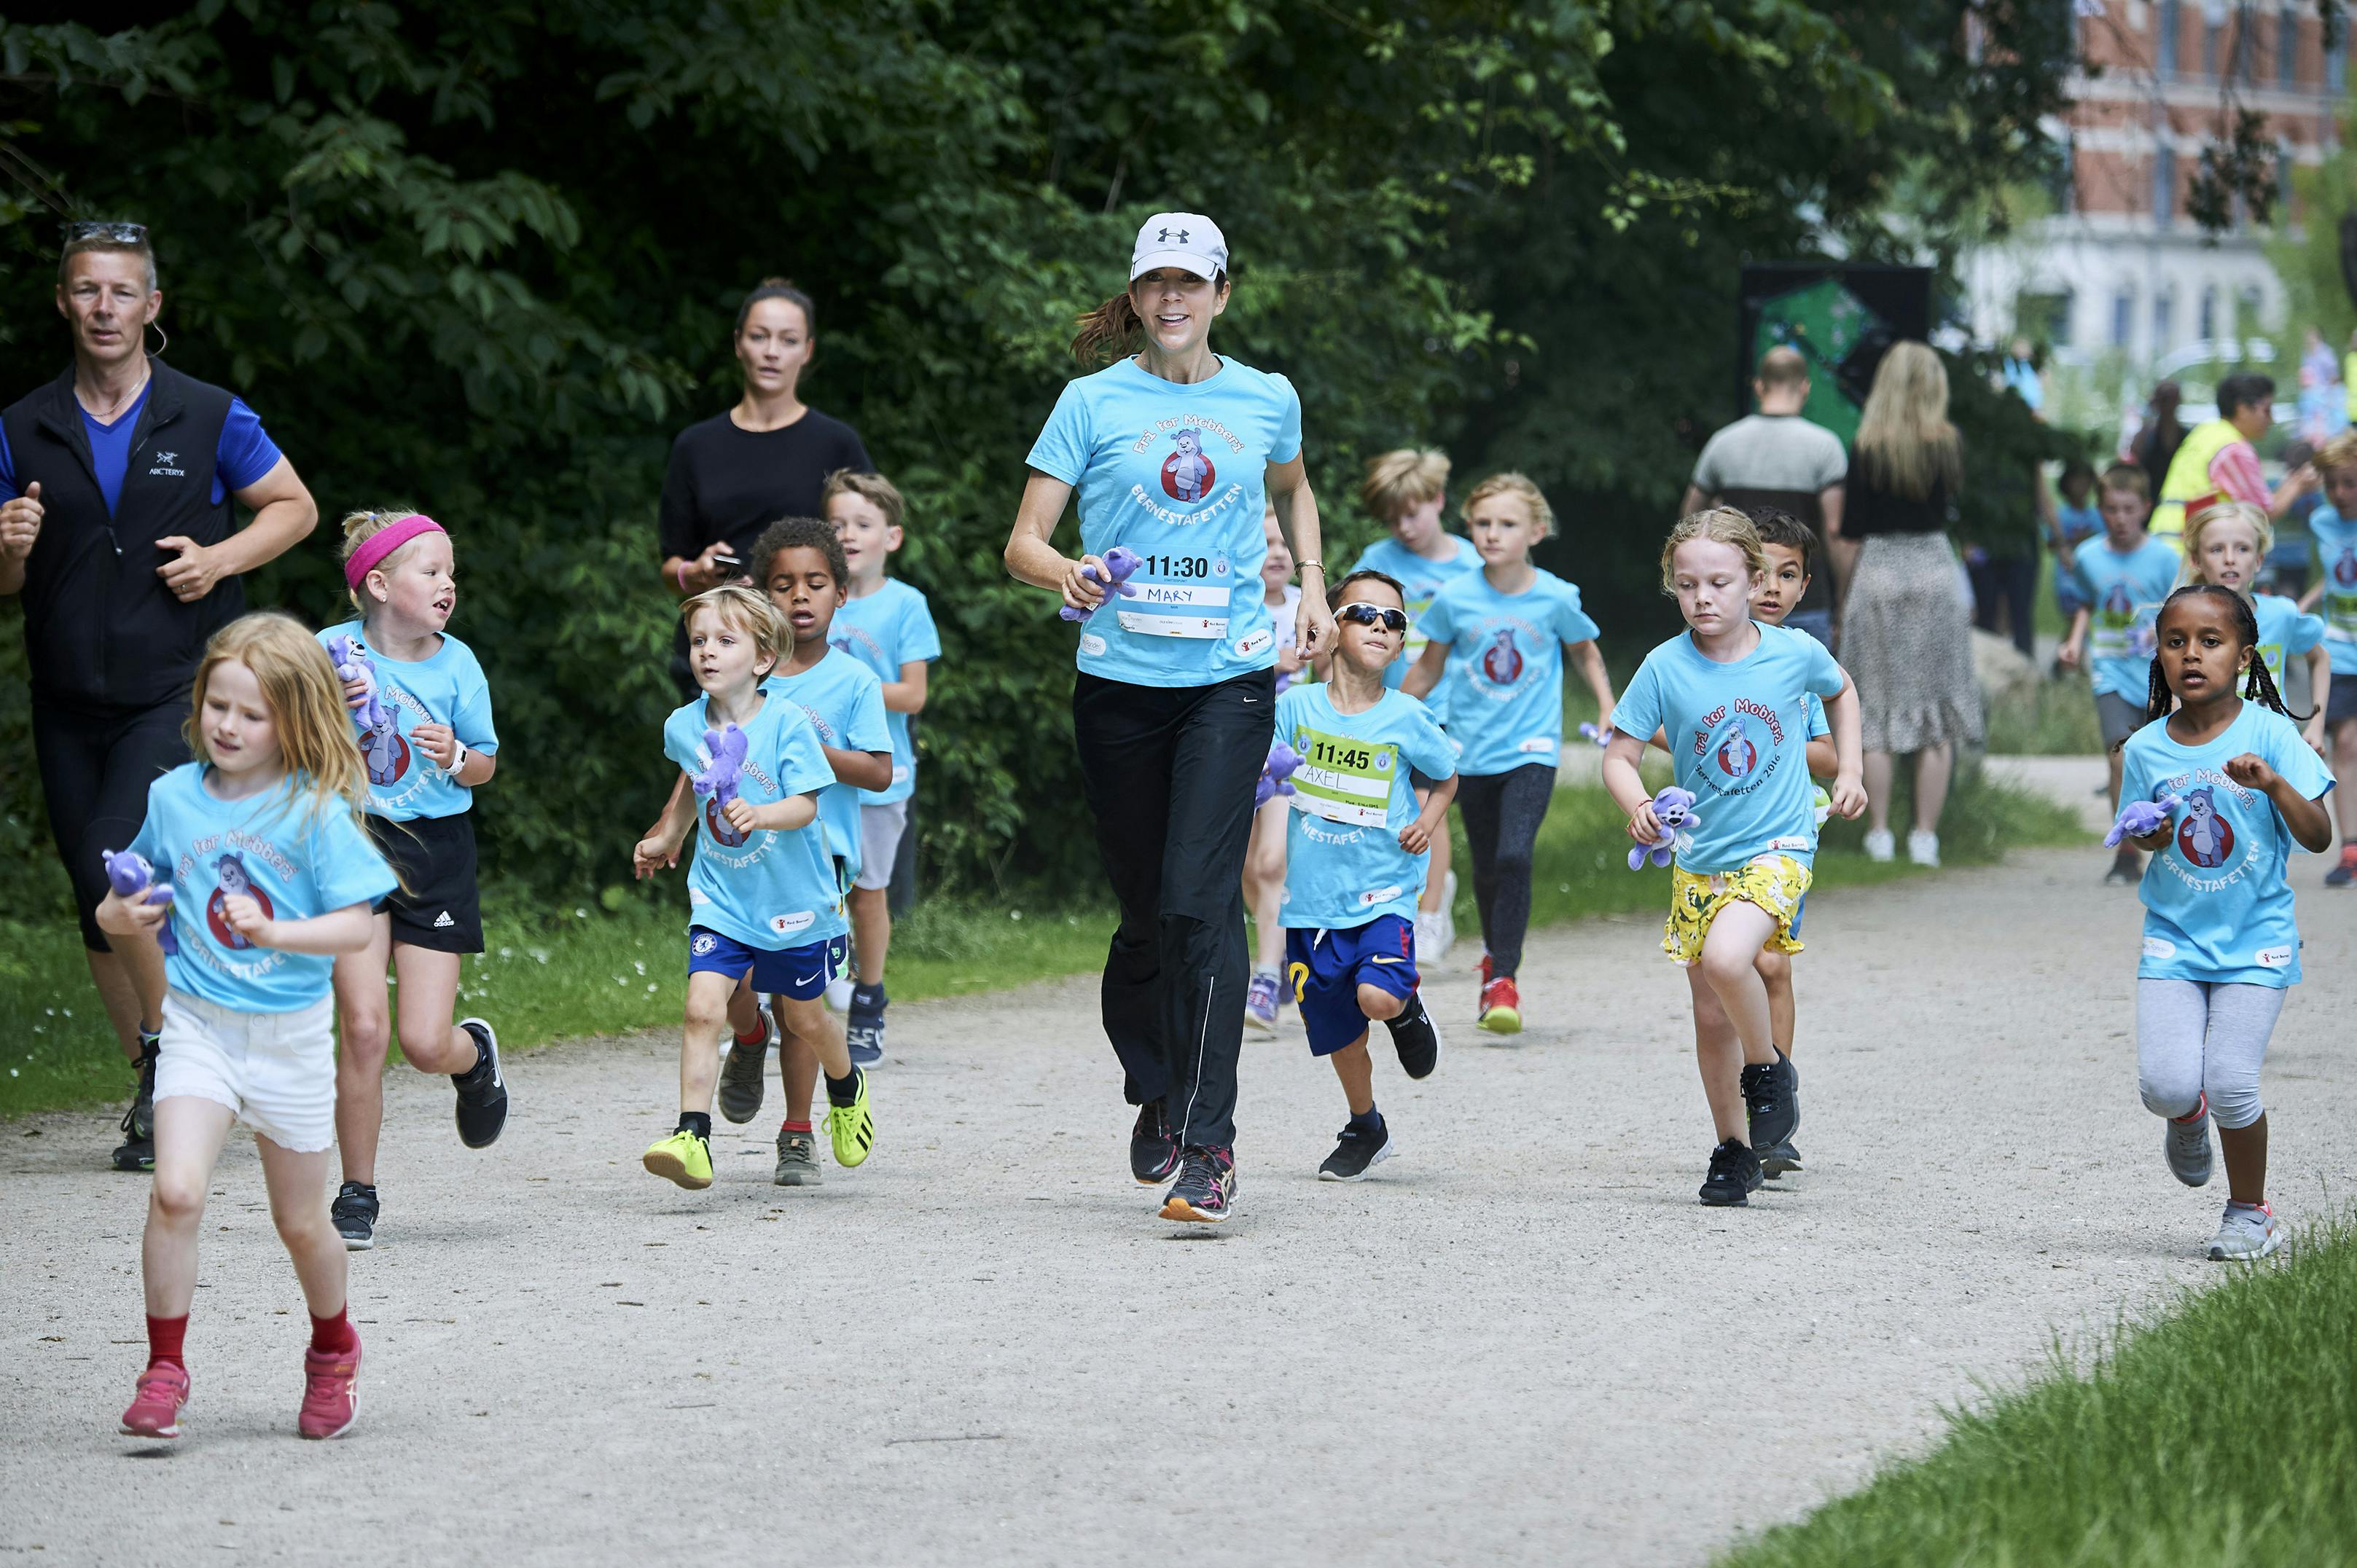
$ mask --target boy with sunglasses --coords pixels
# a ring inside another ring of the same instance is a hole
[[[1440,1037],[1418,993],[1414,919],[1428,870],[1427,855],[1456,791],[1454,749],[1421,701],[1385,687],[1384,672],[1404,646],[1409,625],[1401,582],[1383,572],[1357,569],[1329,592],[1340,633],[1327,683],[1292,685],[1277,699],[1276,736],[1303,757],[1294,782],[1282,920],[1286,931],[1286,972],[1313,1053],[1332,1061],[1351,1115],[1318,1174],[1321,1180],[1357,1181],[1393,1152],[1389,1128],[1374,1104],[1368,1021],[1383,1021],[1408,1077],[1422,1079],[1437,1067]],[[1420,773],[1429,791],[1420,805],[1411,779]]]

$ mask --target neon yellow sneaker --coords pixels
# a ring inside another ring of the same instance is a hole
[[[683,1128],[648,1148],[641,1159],[647,1171],[664,1177],[685,1188],[700,1191],[713,1184],[713,1170],[707,1141]]]
[[[1488,980],[1480,992],[1479,1026],[1489,1032],[1508,1035],[1519,1033],[1523,1027],[1517,986],[1512,977],[1501,976]]]
[[[834,1154],[838,1165],[846,1168],[858,1166],[868,1156],[875,1136],[867,1075],[864,1069],[854,1069],[859,1074],[856,1097],[849,1106],[830,1105],[825,1116]]]

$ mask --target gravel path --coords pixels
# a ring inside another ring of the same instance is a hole
[[[1540,932],[1523,976],[1533,1029],[1511,1050],[1454,1026],[1439,1075],[1415,1089],[1386,1065],[1377,1085],[1404,1151],[1363,1186],[1311,1179],[1343,1115],[1331,1078],[1292,1033],[1248,1047],[1240,1216],[1219,1232],[1176,1232],[1126,1177],[1118,1080],[1084,982],[895,1011],[894,1059],[877,1077],[880,1147],[867,1167],[801,1193],[769,1186],[774,1112],[716,1140],[719,1185],[686,1195],[641,1173],[637,1153],[668,1126],[675,1051],[661,1037],[582,1042],[516,1060],[517,1119],[494,1150],[469,1156],[449,1133],[447,1090],[404,1073],[393,1081],[382,1249],[354,1259],[353,1300],[367,1344],[362,1425],[339,1444],[298,1443],[300,1302],[269,1227],[251,1141],[232,1142],[206,1230],[187,1436],[168,1454],[113,1434],[139,1365],[138,1182],[100,1171],[112,1122],[70,1115],[2,1127],[0,1552],[29,1562],[620,1563],[685,1548],[699,1561],[1097,1563],[1152,1554],[1203,1563],[1697,1562],[1745,1528],[1794,1516],[1935,1430],[1938,1407],[2033,1366],[2046,1345],[2215,1274],[2199,1257],[2223,1195],[2177,1188],[2134,1091],[2130,999],[2136,910],[2088,849],[1813,900],[1801,978],[1807,1172],[1733,1213],[1695,1204],[1709,1133],[1692,1069],[1681,977],[1659,957],[1651,917]],[[2314,860],[2299,865],[2310,979],[2287,1010],[2270,1066],[2279,1211],[2296,1219],[2349,1187],[2349,982],[2357,965],[2357,901],[2313,889]],[[1427,982],[1446,1020],[1469,1014],[1472,981],[1461,965]]]

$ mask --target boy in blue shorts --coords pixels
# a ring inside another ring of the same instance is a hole
[[[836,527],[848,566],[847,599],[834,616],[830,641],[870,667],[882,682],[894,762],[890,783],[881,789],[862,790],[859,869],[849,897],[857,978],[849,1006],[848,1035],[854,1061],[871,1066],[883,1058],[886,1006],[885,968],[892,927],[888,897],[915,789],[917,763],[909,721],[926,706],[930,661],[941,657],[942,644],[923,593],[886,575],[888,557],[903,544],[904,499],[895,486],[879,475],[844,471],[829,476],[821,499],[824,521]]]
[[[1384,687],[1384,671],[1399,653],[1409,626],[1402,585],[1385,573],[1358,569],[1329,592],[1340,634],[1328,683],[1292,686],[1276,701],[1276,735],[1305,759],[1294,776],[1283,921],[1286,930],[1287,972],[1313,1053],[1332,1061],[1351,1115],[1319,1172],[1320,1180],[1357,1181],[1393,1152],[1390,1130],[1375,1105],[1367,1043],[1370,1019],[1386,1023],[1405,1071],[1420,1080],[1437,1067],[1440,1038],[1418,993],[1414,918],[1426,877],[1426,856],[1456,791],[1454,750],[1420,701]],[[1411,773],[1434,780],[1419,806]]]
[[[2175,547],[2146,532],[2151,510],[2147,478],[2140,467],[2116,463],[2103,474],[2098,493],[2106,534],[2079,546],[2073,553],[2072,583],[2080,602],[2057,658],[2066,669],[2087,668],[2095,698],[2115,811],[2119,804],[2121,744],[2143,721],[2150,678],[2154,617],[2175,586],[2180,562]],[[2144,874],[2140,852],[2124,839],[2104,878],[2106,884],[2136,885]]]
[[[833,618],[844,600],[847,569],[835,529],[818,519],[794,518],[773,523],[760,537],[750,554],[755,576],[789,626],[793,647],[763,690],[790,698],[811,721],[835,780],[818,792],[819,817],[840,887],[847,891],[860,869],[860,790],[888,787],[894,764],[880,680],[864,664],[828,641]],[[820,1068],[817,1043],[784,1026],[781,1017],[775,1027],[788,1110],[779,1133],[775,1184],[783,1187],[821,1186],[810,1113]],[[748,984],[731,1000],[730,1021],[735,1038],[721,1074],[717,1102],[731,1122],[747,1122],[759,1112],[764,1092],[764,1064],[772,1032],[765,1024],[757,993]],[[821,1017],[823,1031],[836,1033],[833,1018]]]
[[[753,989],[774,995],[782,1026],[815,1047],[827,1077],[830,1132],[836,1162],[849,1168],[865,1161],[875,1136],[867,1085],[823,1012],[823,993],[844,961],[847,920],[816,797],[834,778],[814,728],[796,703],[762,686],[791,643],[788,624],[765,597],[748,587],[727,584],[683,603],[692,676],[705,695],[673,712],[664,727],[665,750],[692,785],[674,793],[654,832],[636,845],[635,868],[641,878],[674,863],[692,822],[700,829],[690,880],[689,972],[680,1070],[680,1117],[674,1132],[645,1151],[646,1169],[694,1190],[711,1186],[710,1111],[730,997],[749,973]],[[691,787],[699,777],[714,787],[700,794]]]

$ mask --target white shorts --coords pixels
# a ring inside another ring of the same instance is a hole
[[[888,804],[862,804],[860,808],[861,869],[854,884],[858,888],[874,891],[888,887],[896,864],[898,851],[906,829],[909,802],[907,798]]]
[[[290,1152],[322,1152],[335,1144],[336,1068],[332,994],[296,1012],[278,1014],[237,1013],[175,989],[167,993],[155,1089],[157,1102],[178,1095],[208,1099],[229,1108],[253,1130]]]

